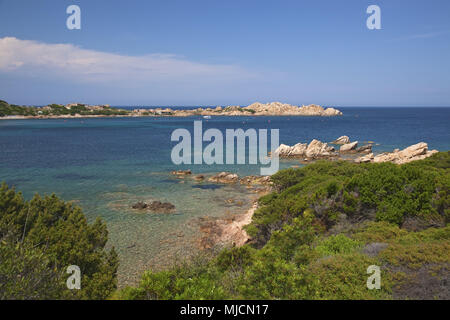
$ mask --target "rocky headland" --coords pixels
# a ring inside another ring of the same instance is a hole
[[[348,136],[341,136],[329,144],[315,139],[308,143],[298,143],[292,146],[282,144],[275,150],[274,154],[276,154],[281,158],[289,158],[298,159],[305,162],[322,159],[335,160],[351,160],[359,163],[376,162],[374,163],[385,162],[392,162],[397,164],[401,164],[429,157],[438,152],[437,150],[428,150],[428,145],[424,141],[410,146],[402,150],[396,149],[391,152],[386,152],[376,155],[372,151],[373,142],[360,146],[358,141],[351,142]]]
[[[219,184],[242,184],[253,190],[257,197],[253,198],[253,204],[246,212],[230,217],[215,219],[205,219],[200,222],[201,237],[199,241],[201,249],[207,249],[217,246],[229,245],[240,246],[251,240],[243,227],[251,222],[253,214],[258,207],[257,198],[273,190],[270,176],[241,176],[230,172],[222,172],[211,175],[193,175],[191,170],[178,170],[171,173],[179,178],[189,177],[200,183],[207,182]],[[372,151],[372,142],[358,147],[358,141],[351,142],[348,136],[342,136],[328,144],[314,139],[309,143],[299,143],[293,146],[282,145],[275,151],[280,157],[310,161],[322,159],[353,161],[357,163],[376,162],[392,162],[396,164],[401,164],[426,158],[438,152],[437,150],[428,150],[427,143],[422,142],[401,150],[396,150],[379,154],[375,156]]]
[[[424,142],[421,142],[414,145],[408,147],[402,150],[396,149],[391,152],[386,152],[376,155],[376,156],[372,153],[356,158],[355,162],[360,163],[375,162],[373,163],[387,162],[391,162],[397,164],[402,164],[410,162],[427,158],[438,152],[438,150],[428,150],[428,144]]]
[[[334,108],[325,108],[321,106],[312,104],[308,105],[297,106],[279,102],[263,103],[256,102],[248,106],[228,106],[226,107],[218,106],[214,108],[174,109],[170,108],[138,108],[131,110],[120,109],[111,107],[108,105],[90,105],[77,103],[73,103],[65,105],[53,104],[42,107],[34,107],[11,105],[4,101],[0,101],[0,119],[14,119],[79,118],[120,117],[144,117],[148,116],[159,117],[169,116],[176,117],[203,116],[306,116],[341,116],[342,112]]]
[[[342,112],[334,108],[324,108],[318,105],[297,106],[279,102],[263,103],[256,102],[248,106],[243,107],[239,106],[230,106],[224,107],[218,106],[215,108],[200,108],[192,109],[174,110],[169,108],[163,109],[159,108],[155,109],[137,109],[133,110],[133,114],[140,115],[159,115],[182,116],[193,116],[197,115],[206,116],[276,116],[337,116],[342,115]]]

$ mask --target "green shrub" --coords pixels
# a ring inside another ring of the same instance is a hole
[[[360,299],[391,299],[399,279],[405,279],[395,268],[405,268],[406,271],[431,263],[442,269],[449,262],[450,234],[449,227],[437,229],[432,228],[419,232],[408,232],[400,227],[405,218],[430,220],[442,224],[448,216],[449,204],[449,182],[448,153],[438,154],[429,159],[400,166],[392,164],[357,164],[345,162],[330,162],[320,161],[302,168],[282,170],[272,177],[276,191],[260,198],[260,208],[254,213],[251,224],[245,228],[252,238],[250,243],[238,248],[225,249],[214,258],[203,263],[192,262],[178,265],[159,273],[146,272],[138,288],[126,288],[118,294],[131,299]],[[369,290],[366,285],[367,269],[371,265],[381,266],[382,284],[381,290]],[[372,256],[365,254],[363,246],[374,242],[385,243],[383,250]],[[341,233],[329,236],[328,231],[341,222],[348,235]]]
[[[325,256],[350,253],[361,247],[361,242],[351,239],[346,236],[342,234],[333,235],[320,241],[316,247],[316,251],[322,255]]]
[[[17,297],[34,299],[37,295],[31,295],[30,284],[43,273],[53,269],[54,273],[44,278],[48,286],[57,291],[48,293],[54,298],[103,299],[111,295],[116,288],[117,283],[116,276],[118,264],[118,259],[114,248],[109,252],[105,250],[108,234],[105,223],[98,218],[93,224],[88,224],[86,218],[80,208],[74,206],[59,199],[54,195],[42,198],[37,194],[31,201],[25,201],[21,194],[3,184],[0,188],[0,239],[9,250],[1,250],[0,269],[6,274],[0,274],[0,278],[13,276],[17,271],[17,276],[21,275],[26,279],[32,279],[17,284],[13,289],[7,287],[5,292],[0,286],[0,295],[7,299]],[[69,265],[76,265],[80,267],[82,277],[81,282],[82,286],[81,290],[68,290],[64,284],[68,276],[65,272]],[[12,247],[24,263],[15,271],[10,267],[17,262],[11,254]],[[42,299],[49,295],[41,295]],[[60,277],[63,272],[65,277]]]

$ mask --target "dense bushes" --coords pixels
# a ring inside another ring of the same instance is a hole
[[[216,257],[191,264],[186,263],[160,273],[148,271],[137,288],[127,288],[117,293],[116,298],[133,299],[175,299],[194,298],[213,299],[226,298],[249,299],[376,299],[407,298],[414,292],[425,292],[423,298],[444,297],[438,292],[414,288],[414,277],[424,277],[415,273],[417,269],[433,266],[432,270],[424,269],[427,274],[445,273],[450,262],[450,228],[445,226],[449,219],[449,153],[439,153],[429,159],[399,166],[392,164],[365,164],[361,165],[345,162],[318,162],[299,169],[289,169],[281,171],[272,177],[277,191],[260,198],[260,206],[247,229],[252,237],[252,242],[238,248],[223,249]],[[382,266],[382,290],[370,290],[366,287],[367,269],[371,265]],[[425,230],[418,232],[408,231],[406,221],[411,225],[411,221],[416,222]],[[412,281],[406,291],[401,286]]]
[[[450,226],[446,226],[449,220],[450,186],[450,153],[439,153],[430,158],[403,165],[385,164],[355,164],[347,162],[318,162],[299,169],[283,170],[273,176],[275,192],[260,198],[260,206],[247,229],[252,238],[251,242],[241,247],[226,248],[215,254],[202,256],[160,272],[146,271],[137,287],[127,287],[112,296],[121,299],[338,299],[450,298],[443,290],[450,263]],[[43,198],[36,196],[30,201],[24,201],[21,194],[3,185],[0,190],[0,298],[32,299],[37,298],[81,298],[102,299],[110,296],[116,286],[117,256],[114,251],[106,252],[107,229],[100,219],[89,225],[81,210],[52,196]],[[69,291],[65,286],[65,267],[74,264],[80,266],[82,273],[82,290]],[[369,290],[366,285],[367,269],[370,265],[380,266],[382,271],[382,285],[380,290]]]
[[[15,105],[11,105],[4,101],[0,100],[0,117],[9,116],[35,116],[40,115],[47,116],[51,115],[58,116],[75,116],[76,114],[83,115],[101,115],[105,116],[120,115],[125,115],[129,114],[129,111],[121,109],[114,108],[98,109],[90,109],[82,104],[73,105],[70,109],[65,107],[64,105],[55,104],[51,104],[44,108],[28,107]]]
[[[273,180],[279,193],[269,195],[262,198],[261,203],[265,205],[254,214],[254,223],[247,229],[260,246],[266,243],[274,230],[280,229],[283,224],[309,211],[313,213],[327,229],[331,227],[336,223],[339,216],[343,214],[355,220],[370,219],[374,218],[378,221],[385,221],[402,225],[406,218],[413,217],[443,223],[448,222],[450,215],[449,211],[450,199],[450,187],[449,152],[438,154],[430,159],[414,162],[400,166],[390,163],[356,165],[348,162],[318,162],[299,169],[290,169],[281,171],[273,176]]]
[[[11,115],[12,115],[33,116],[37,114],[35,108],[29,107],[19,106],[15,105],[11,105],[4,101],[0,100],[0,117]]]
[[[91,299],[103,299],[109,296],[116,288],[116,277],[118,262],[117,255],[113,249],[107,253],[105,249],[108,234],[105,223],[98,219],[92,224],[88,224],[86,218],[80,209],[60,200],[54,195],[42,198],[37,195],[30,201],[25,201],[21,194],[3,184],[0,189],[0,299],[41,299],[45,298],[58,299],[62,298]],[[78,265],[81,270],[81,290],[68,290],[65,283],[68,276],[65,272],[69,265]]]

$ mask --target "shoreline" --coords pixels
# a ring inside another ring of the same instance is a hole
[[[225,114],[204,114],[183,114],[161,115],[137,115],[133,114],[127,115],[91,115],[69,116],[66,115],[56,116],[8,116],[0,117],[0,120],[38,120],[61,119],[80,119],[103,118],[183,118],[204,116],[219,117],[272,117],[276,116],[285,117],[330,117],[326,115],[321,115],[313,114],[309,115],[295,114]]]
[[[251,239],[245,230],[244,227],[250,224],[252,220],[253,215],[259,206],[256,200],[249,209],[244,213],[237,216],[233,222],[222,225],[221,235],[218,240],[218,243],[230,244],[237,247],[243,246],[245,244]]]
[[[14,105],[10,105],[4,101],[0,101],[0,107],[5,109],[1,114],[0,120],[49,119],[69,119],[74,118],[79,119],[83,118],[122,117],[178,117],[201,116],[208,118],[215,116],[327,116],[341,116],[342,112],[332,107],[326,108],[315,104],[298,106],[277,102],[268,103],[264,104],[257,102],[245,107],[237,106],[230,106],[224,107],[218,106],[214,109],[209,107],[205,108],[184,109],[156,108],[141,109],[137,108],[132,110],[112,108],[108,105],[100,105],[92,106],[81,104],[55,105],[51,105],[43,107],[23,107]]]
[[[244,227],[250,224],[254,213],[259,208],[258,199],[272,191],[271,186],[267,185],[261,189],[257,189],[254,194],[249,195],[248,198],[251,204],[241,212],[238,213],[234,212],[231,217],[224,216],[213,219],[208,219],[200,223],[199,227],[201,234],[198,241],[200,250],[205,250],[217,247],[226,247],[230,246],[235,247],[240,247],[252,240],[245,230]],[[241,178],[245,179],[246,177]]]
[[[216,247],[238,247],[242,246],[251,240],[244,228],[245,226],[250,224],[254,213],[258,207],[257,200],[254,200],[250,208],[249,208],[243,213],[236,214],[231,218],[223,217],[209,221],[203,222],[200,226],[200,232],[203,234],[200,236],[199,243],[200,250],[207,250]]]
[[[199,228],[204,234],[200,241],[202,248],[207,249],[219,245],[225,246],[230,245],[238,247],[242,246],[251,240],[244,227],[252,222],[253,213],[258,209],[258,201],[260,197],[273,191],[270,181],[270,175],[268,180],[262,180],[267,183],[264,188],[255,195],[248,198],[252,201],[252,206],[243,213],[237,214],[230,219],[222,218],[207,222]],[[438,152],[437,150],[433,150],[429,151],[426,143],[422,142],[408,147],[402,150],[396,149],[392,153],[386,152],[376,155],[375,157],[373,153],[362,155],[357,153],[352,155],[357,158],[341,159],[339,160],[361,163],[376,162],[374,163],[390,162],[398,165],[427,158]],[[251,178],[250,176],[248,177],[237,178],[239,181],[227,180],[227,176],[233,175],[229,174],[223,177],[225,183],[236,182]],[[333,161],[333,159],[325,159],[329,161]],[[310,161],[310,163],[321,158]]]

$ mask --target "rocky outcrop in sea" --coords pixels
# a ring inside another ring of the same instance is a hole
[[[429,157],[438,152],[437,150],[428,150],[428,146],[426,142],[422,142],[412,145],[402,150],[396,149],[392,152],[387,152],[376,155],[375,157],[373,153],[355,159],[355,162],[360,163],[374,162],[375,163],[388,162],[392,162],[396,164],[402,164],[417,160],[421,160]]]
[[[392,152],[386,152],[376,155],[372,151],[372,143],[366,144],[362,146],[358,147],[358,141],[351,142],[348,136],[341,136],[330,144],[341,145],[338,150],[324,142],[314,139],[309,144],[303,143],[298,143],[293,146],[282,144],[275,150],[274,154],[278,154],[279,158],[296,158],[304,160],[331,159],[338,159],[342,156],[346,155],[345,160],[353,160],[358,163],[365,163],[372,162],[376,163],[385,162],[392,162],[397,164],[401,164],[426,158],[438,152],[437,150],[428,150],[428,144],[423,142],[410,146],[402,150],[396,149]],[[351,154],[360,155],[355,159]]]
[[[332,108],[324,108],[321,106],[313,104],[305,106],[306,105],[301,106],[301,107],[283,103],[279,102],[273,102],[264,104],[257,102],[243,108],[245,110],[250,110],[254,111],[253,115],[290,115],[313,116],[335,116],[342,115],[342,112],[336,109]]]
[[[334,147],[328,145],[328,144],[315,139],[313,139],[309,144],[303,143],[299,143],[293,146],[282,144],[273,152],[282,158],[294,158],[313,159],[330,158],[335,157],[338,155]]]
[[[263,103],[256,102],[248,106],[243,107],[239,106],[230,106],[224,107],[218,106],[215,108],[201,108],[191,109],[173,110],[168,108],[164,109],[159,108],[155,109],[136,109],[131,112],[135,116],[151,115],[158,116],[191,116],[195,115],[208,116],[213,116],[217,115],[226,116],[306,116],[337,116],[342,115],[342,112],[334,108],[325,108],[321,106],[312,104],[310,105],[297,106],[279,102]]]

